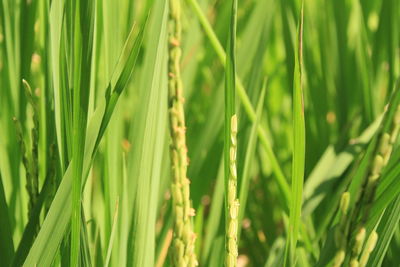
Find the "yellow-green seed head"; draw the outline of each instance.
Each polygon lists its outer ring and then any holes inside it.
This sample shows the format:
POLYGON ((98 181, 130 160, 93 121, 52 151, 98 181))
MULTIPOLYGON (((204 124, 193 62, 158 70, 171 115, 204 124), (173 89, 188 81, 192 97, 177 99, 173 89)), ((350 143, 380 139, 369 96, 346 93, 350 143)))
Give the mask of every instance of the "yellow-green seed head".
POLYGON ((183 197, 185 199, 189 199, 190 197, 190 190, 189 181, 186 177, 184 181, 183 183, 184 183, 182 187, 183 197))
POLYGON ((357 255, 361 252, 364 242, 366 234, 366 229, 363 227, 362 227, 357 234, 355 238, 355 242, 353 248, 353 252, 357 254, 357 255))
POLYGON ((384 156, 387 152, 389 148, 390 142, 390 135, 387 133, 383 133, 383 136, 382 134, 379 148, 379 153, 384 156))
POLYGON ((343 214, 347 214, 350 201, 350 193, 348 192, 344 192, 342 195, 340 202, 340 207, 341 211, 343 214))
POLYGON ((177 254, 178 258, 183 258, 184 254, 184 245, 181 240, 177 239, 175 242, 175 248, 178 253, 177 254))
POLYGON ((359 263, 358 260, 354 259, 352 260, 351 261, 349 266, 352 267, 359 267, 359 263))
POLYGON ((239 211, 239 201, 237 198, 233 203, 233 204, 230 208, 230 215, 231 219, 237 219, 239 211))
POLYGON ((237 117, 235 113, 231 118, 231 141, 233 147, 234 145, 234 148, 237 144, 236 136, 237 134, 237 117))
POLYGON ((377 182, 380 176, 381 175, 375 174, 374 175, 370 175, 368 178, 368 184, 371 185, 372 185, 377 182))
POLYGON ((234 181, 230 179, 228 182, 228 203, 230 203, 234 201, 236 197, 236 185, 235 181, 234 181))
POLYGON ((342 250, 339 250, 336 254, 334 260, 333 267, 340 267, 343 262, 345 258, 345 252, 342 248, 342 250))
POLYGON ((230 170, 232 178, 235 179, 237 178, 237 173, 236 164, 234 160, 233 162, 231 162, 230 166, 230 170))
POLYGON ((177 204, 181 204, 183 202, 182 195, 181 191, 176 184, 172 184, 171 187, 172 195, 174 200, 177 204))
POLYGON ((374 231, 373 231, 367 241, 367 243, 365 247, 365 250, 361 257, 359 266, 361 267, 365 267, 367 263, 371 252, 372 252, 376 245, 378 237, 378 234, 374 231))
POLYGON ((236 149, 234 147, 230 147, 230 161, 235 161, 236 159, 236 149))
POLYGON ((226 260, 226 266, 236 266, 237 259, 234 255, 230 254, 228 254, 226 260))
POLYGON ((377 235, 376 231, 373 231, 370 236, 370 237, 367 242, 366 248, 369 253, 371 253, 374 249, 376 245, 378 238, 378 233, 377 235))
POLYGON ((391 145, 389 145, 388 149, 385 155, 384 156, 384 163, 385 167, 387 165, 389 161, 393 150, 393 146, 391 145))
POLYGON ((393 144, 395 143, 400 131, 400 104, 397 108, 396 112, 394 116, 393 123, 394 124, 393 129, 391 134, 391 138, 390 142, 393 144))
POLYGON ((184 240, 190 240, 192 231, 191 232, 191 228, 190 225, 186 223, 184 226, 183 231, 183 232, 182 236, 184 240))
POLYGON ((179 267, 187 267, 186 260, 185 262, 184 258, 180 258, 179 261, 179 267))
POLYGON ((380 155, 376 155, 374 159, 372 173, 372 175, 380 175, 383 167, 384 166, 383 162, 384 163, 383 157, 380 155))
POLYGON ((176 206, 175 208, 176 216, 179 218, 183 218, 184 210, 183 212, 183 207, 181 206, 176 206))
POLYGON ((238 256, 237 247, 237 243, 235 239, 234 238, 230 238, 232 239, 229 239, 228 244, 229 253, 233 254, 232 255, 237 257, 238 256))
POLYGON ((229 229, 228 229, 230 237, 231 236, 237 236, 238 226, 237 220, 231 220, 229 223, 229 229))
POLYGON ((198 262, 195 257, 191 257, 189 261, 189 266, 198 266, 199 265, 198 262))
POLYGON ((396 113, 395 113, 393 121, 395 125, 400 125, 400 104, 397 108, 396 113))
POLYGON ((395 124, 391 133, 391 137, 390 141, 393 145, 395 143, 399 134, 400 130, 400 124, 395 124))
POLYGON ((234 134, 238 133, 237 132, 237 117, 235 113, 231 118, 231 132, 234 134))

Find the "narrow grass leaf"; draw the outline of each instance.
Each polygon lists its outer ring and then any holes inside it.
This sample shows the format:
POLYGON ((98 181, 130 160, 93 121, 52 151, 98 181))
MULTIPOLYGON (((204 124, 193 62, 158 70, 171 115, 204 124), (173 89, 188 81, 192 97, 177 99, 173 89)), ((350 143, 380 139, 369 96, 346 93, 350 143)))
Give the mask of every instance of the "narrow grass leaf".
MULTIPOLYGON (((41 229, 24 263, 24 266, 33 266, 36 264, 39 266, 50 266, 55 254, 67 229, 72 210, 70 197, 72 189, 72 172, 70 166, 69 166, 66 171, 47 215, 44 221, 41 229)), ((107 125, 107 120, 104 120, 106 109, 106 99, 103 99, 98 105, 88 125, 88 130, 86 134, 84 164, 84 173, 88 173, 94 155, 102 136, 100 129, 102 126, 107 125)), ((136 50, 140 48, 139 43, 132 47, 131 53, 137 53, 136 50)), ((108 106, 111 111, 113 106, 108 106)), ((85 175, 83 179, 87 179, 85 175)))
POLYGON ((400 197, 398 196, 387 208, 383 216, 380 221, 378 226, 377 231, 379 237, 375 248, 370 256, 367 266, 370 267, 379 267, 381 266, 388 249, 393 236, 395 232, 398 227, 400 219, 400 197))
POLYGON ((72 146, 73 154, 73 161, 72 165, 73 171, 72 200, 71 235, 71 266, 78 266, 80 253, 81 219, 82 183, 85 141, 88 113, 90 81, 90 74, 92 59, 92 52, 94 20, 94 2, 82 2, 76 1, 69 14, 73 14, 74 18, 73 27, 74 27, 73 46, 73 115, 73 142, 72 146))
POLYGON ((136 144, 135 148, 129 156, 128 165, 129 186, 133 191, 129 196, 129 217, 131 218, 127 265, 135 267, 148 266, 154 266, 155 256, 155 244, 156 236, 155 229, 162 162, 164 148, 167 122, 167 46, 167 4, 163 1, 157 0, 154 4, 150 18, 146 52, 144 56, 144 64, 141 79, 139 97, 143 107, 137 112, 130 135, 130 140, 136 144), (141 179, 133 179, 139 177, 141 179))
POLYGON ((117 201, 115 205, 115 209, 113 219, 111 234, 109 240, 106 257, 104 266, 107 267, 108 267, 110 262, 112 249, 113 247, 114 239, 116 232, 117 223, 119 207, 119 201, 117 197, 117 201))
POLYGON ((10 265, 14 255, 14 247, 9 217, 9 212, 4 191, 1 173, 0 174, 0 257, 5 265, 6 266, 10 265))
MULTIPOLYGON (((251 178, 250 171, 252 164, 254 161, 257 139, 257 131, 260 121, 265 100, 265 95, 266 91, 267 81, 265 80, 260 94, 256 112, 257 116, 255 121, 252 126, 247 148, 246 151, 245 159, 240 186, 240 195, 239 200, 240 206, 238 220, 240 226, 244 217, 248 195, 250 189, 249 187, 251 178)), ((238 239, 240 243, 241 226, 239 227, 238 232, 238 239)))
POLYGON ((294 73, 293 96, 293 137, 294 143, 292 165, 292 193, 290 209, 289 228, 287 243, 286 248, 285 266, 290 266, 295 264, 296 249, 301 220, 301 212, 303 196, 303 187, 305 159, 305 131, 304 108, 303 95, 302 70, 303 20, 304 7, 302 3, 301 13, 298 28, 298 37, 297 48, 295 52, 295 66, 294 73))
POLYGON ((213 194, 212 199, 210 210, 209 218, 207 221, 205 228, 205 232, 206 232, 203 244, 204 244, 201 255, 200 262, 205 264, 209 260, 214 240, 218 234, 218 230, 223 220, 221 220, 222 215, 222 211, 224 210, 224 168, 224 161, 222 156, 220 162, 213 194))

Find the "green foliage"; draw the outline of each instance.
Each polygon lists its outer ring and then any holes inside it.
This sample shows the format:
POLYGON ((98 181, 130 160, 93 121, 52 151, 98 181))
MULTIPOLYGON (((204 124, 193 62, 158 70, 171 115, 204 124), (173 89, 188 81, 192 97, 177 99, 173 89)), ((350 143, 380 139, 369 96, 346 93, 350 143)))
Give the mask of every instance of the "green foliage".
POLYGON ((302 59, 303 53, 303 29, 304 1, 302 3, 297 33, 298 39, 296 43, 294 75, 293 82, 293 156, 292 160, 291 197, 288 235, 286 245, 285 266, 291 266, 295 265, 295 257, 297 244, 301 221, 301 213, 303 194, 303 185, 305 165, 305 143, 306 139, 305 134, 304 104, 303 95, 302 59))
POLYGON ((133 266, 185 266, 185 251, 172 240, 177 236, 192 241, 199 265, 220 267, 224 265, 251 266, 399 266, 400 230, 400 151, 399 147, 400 105, 400 3, 395 0, 348 1, 252 0, 245 1, 177 0, 180 12, 178 18, 165 0, 100 0, 94 1, 0 0, 0 257, 2 266, 133 266), (185 197, 186 227, 175 227, 172 183, 185 197), (182 161, 176 161, 169 152, 170 143, 185 142, 179 151, 182 161), (174 182, 172 172, 183 169, 184 187, 174 182), (167 123, 171 118, 184 118, 177 128, 167 123), (168 88, 179 88, 179 94, 171 94, 168 88), (177 102, 178 114, 169 110, 177 102), (179 37, 171 40, 171 32, 179 37))

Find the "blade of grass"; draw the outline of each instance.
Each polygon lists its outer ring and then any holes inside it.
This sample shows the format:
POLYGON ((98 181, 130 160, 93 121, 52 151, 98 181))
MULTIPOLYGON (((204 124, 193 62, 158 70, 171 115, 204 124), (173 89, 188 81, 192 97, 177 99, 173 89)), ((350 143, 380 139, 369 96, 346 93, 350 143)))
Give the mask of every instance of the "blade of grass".
POLYGON ((51 6, 49 11, 50 33, 50 38, 49 42, 52 73, 52 77, 54 92, 54 100, 55 106, 54 110, 55 116, 55 121, 56 135, 59 155, 61 164, 62 172, 63 174, 65 172, 65 168, 64 164, 68 160, 64 158, 66 155, 66 149, 65 144, 63 140, 65 140, 64 135, 65 135, 63 117, 62 112, 63 106, 62 108, 63 102, 61 98, 61 91, 60 89, 62 81, 61 74, 62 76, 61 69, 62 60, 61 52, 63 52, 61 48, 62 22, 63 20, 64 8, 64 1, 54 1, 51 6))
POLYGON ((282 263, 284 257, 285 245, 285 240, 282 238, 277 238, 274 242, 270 251, 269 257, 268 257, 266 262, 265 263, 264 267, 271 267, 280 266, 282 263))
POLYGON ((214 240, 216 237, 222 220, 221 219, 224 203, 224 174, 223 170, 224 170, 223 160, 222 158, 220 162, 213 193, 212 198, 209 217, 206 224, 205 231, 206 232, 203 244, 203 248, 200 260, 204 264, 209 262, 209 257, 212 252, 210 252, 213 245, 214 240))
POLYGON ((377 231, 379 238, 375 247, 369 259, 367 266, 370 267, 379 267, 381 266, 388 249, 393 236, 398 226, 400 218, 400 197, 398 196, 389 206, 386 210, 379 224, 377 231))
POLYGON ((224 256, 223 251, 225 250, 224 247, 224 237, 222 236, 217 236, 214 241, 212 245, 211 253, 210 257, 209 264, 208 266, 213 267, 217 267, 224 266, 224 256))
POLYGON ((120 96, 124 88, 126 87, 131 76, 138 56, 144 35, 145 30, 147 23, 147 20, 136 37, 134 33, 135 24, 133 25, 125 43, 125 44, 113 73, 105 95, 107 102, 105 113, 101 124, 100 131, 98 137, 96 141, 96 147, 98 146, 106 128, 110 120, 115 107, 120 96))
POLYGON ((107 267, 109 266, 111 255, 113 245, 114 241, 114 238, 116 230, 118 215, 118 213, 119 201, 117 197, 117 201, 115 205, 115 209, 113 219, 111 234, 109 240, 105 262, 104 266, 107 267))
POLYGON ((131 220, 127 264, 134 267, 149 266, 154 266, 155 254, 155 245, 156 235, 155 231, 158 197, 161 175, 162 160, 165 142, 165 136, 167 129, 167 82, 167 5, 166 1, 157 0, 154 4, 149 24, 149 32, 140 86, 139 99, 143 104, 137 113, 133 122, 135 126, 131 128, 130 141, 135 143, 136 147, 129 156, 128 164, 129 182, 128 186, 135 190, 129 195, 130 211, 129 216, 131 220))
MULTIPOLYGON (((20 69, 19 72, 21 79, 30 80, 31 72, 31 67, 32 55, 34 50, 35 38, 37 38, 34 32, 35 18, 39 1, 28 2, 24 1, 21 4, 20 10, 21 14, 19 38, 20 43, 19 52, 20 59, 19 66, 20 69)), ((20 94, 20 111, 19 118, 21 119, 21 123, 25 121, 25 114, 26 104, 27 100, 24 94, 20 94)), ((21 92, 24 85, 20 79, 19 85, 21 92)))
POLYGON ((32 210, 32 212, 28 222, 25 227, 23 234, 13 259, 12 266, 18 267, 22 265, 24 260, 27 255, 36 235, 40 222, 40 215, 44 201, 48 196, 50 192, 51 186, 51 178, 48 176, 38 197, 36 204, 32 210))
POLYGON ((19 76, 17 60, 17 51, 18 47, 14 45, 16 43, 15 38, 13 34, 13 24, 12 17, 14 10, 10 5, 10 2, 2 0, 0 3, 0 17, 2 24, 2 33, 4 37, 5 43, 3 46, 4 51, 4 55, 7 61, 7 73, 8 75, 7 80, 10 87, 11 99, 13 100, 11 104, 13 109, 15 113, 14 116, 18 116, 19 110, 19 89, 18 85, 20 81, 19 76))
POLYGON ((84 153, 88 112, 90 81, 90 72, 92 60, 93 29, 94 25, 94 2, 83 2, 77 1, 70 12, 74 12, 74 23, 73 49, 74 65, 73 69, 74 73, 73 96, 73 159, 72 167, 73 171, 72 198, 71 236, 71 266, 78 266, 80 260, 81 214, 82 189, 84 153))
POLYGON ((14 255, 14 247, 11 228, 10 226, 9 213, 6 200, 2 179, 1 172, 0 173, 0 257, 5 265, 6 266, 10 266, 11 262, 14 255))
POLYGON ((2 173, 3 184, 5 188, 12 188, 10 197, 8 200, 8 205, 10 212, 14 212, 16 216, 10 216, 11 229, 14 235, 21 231, 24 223, 20 219, 22 215, 23 202, 18 198, 19 190, 22 186, 21 179, 15 179, 15 177, 20 177, 20 167, 21 154, 19 149, 13 149, 18 147, 18 139, 15 133, 15 127, 11 118, 19 115, 19 97, 20 91, 18 87, 20 80, 18 76, 19 69, 17 59, 18 46, 15 43, 15 34, 17 30, 14 31, 13 24, 13 15, 15 11, 11 1, 0 1, 0 24, 2 39, 0 47, 0 58, 1 66, 0 77, 2 88, 0 97, 3 104, 0 114, 2 129, 2 138, 0 138, 0 153, 2 157, 0 162, 0 166, 2 173))
POLYGON ((91 267, 92 265, 89 249, 89 242, 87 230, 87 225, 84 213, 84 210, 82 206, 81 208, 81 223, 80 238, 81 242, 80 249, 80 266, 85 267, 91 267))
POLYGON ((292 190, 289 223, 289 230, 287 239, 284 266, 293 266, 295 263, 295 252, 297 244, 299 230, 301 222, 301 211, 303 195, 304 165, 305 167, 305 129, 304 108, 303 95, 302 72, 302 63, 303 27, 304 5, 302 1, 301 13, 298 28, 298 37, 297 48, 295 52, 295 62, 293 92, 293 137, 294 143, 292 165, 292 190))
MULTIPOLYGON (((55 252, 59 246, 68 226, 69 218, 71 215, 71 205, 70 196, 72 188, 72 173, 70 165, 66 171, 47 215, 44 221, 41 229, 24 263, 24 266, 33 266, 36 264, 39 266, 49 266, 55 256, 55 252)), ((111 114, 115 105, 107 105, 110 99, 104 99, 98 105, 88 125, 88 130, 86 134, 84 164, 84 173, 87 174, 92 161, 97 150, 99 141, 104 133, 100 131, 100 128, 106 128, 109 118, 105 120, 106 106, 108 111, 107 114, 111 114)), ((126 42, 134 42, 133 46, 127 45, 124 47, 132 47, 130 53, 124 50, 120 55, 130 55, 132 53, 137 55, 141 45, 145 25, 144 24, 136 40, 132 35, 126 42)), ((131 73, 134 66, 131 62, 127 65, 132 66, 132 68, 124 68, 122 73, 131 73)), ((117 88, 112 88, 112 91, 120 91, 123 89, 117 88)), ((130 58, 131 61, 136 61, 136 57, 130 58)), ((120 83, 119 85, 125 87, 127 84, 120 83)), ((85 174, 82 179, 86 179, 85 174)))
MULTIPOLYGON (((245 161, 243 169, 240 187, 240 193, 239 202, 241 206, 239 212, 238 221, 240 226, 244 217, 249 189, 250 180, 251 178, 250 173, 250 169, 253 161, 256 148, 257 135, 257 131, 261 116, 262 116, 262 112, 264 104, 267 82, 265 79, 262 90, 260 94, 256 112, 257 116, 256 120, 253 124, 250 135, 246 151, 245 161)), ((238 239, 240 243, 241 226, 239 227, 238 232, 238 239)))

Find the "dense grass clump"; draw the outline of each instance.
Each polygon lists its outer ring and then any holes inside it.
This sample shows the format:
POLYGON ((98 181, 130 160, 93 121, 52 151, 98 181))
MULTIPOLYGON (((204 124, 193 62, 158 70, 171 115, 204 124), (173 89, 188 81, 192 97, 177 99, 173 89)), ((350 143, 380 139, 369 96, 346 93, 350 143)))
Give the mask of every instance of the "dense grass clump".
POLYGON ((295 266, 302 267, 385 267, 400 266, 400 150, 400 3, 395 0, 340 0, 330 1, 308 0, 92 0, 0 0, 0 265, 5 267, 102 266, 160 267, 164 266, 257 267, 295 266))

